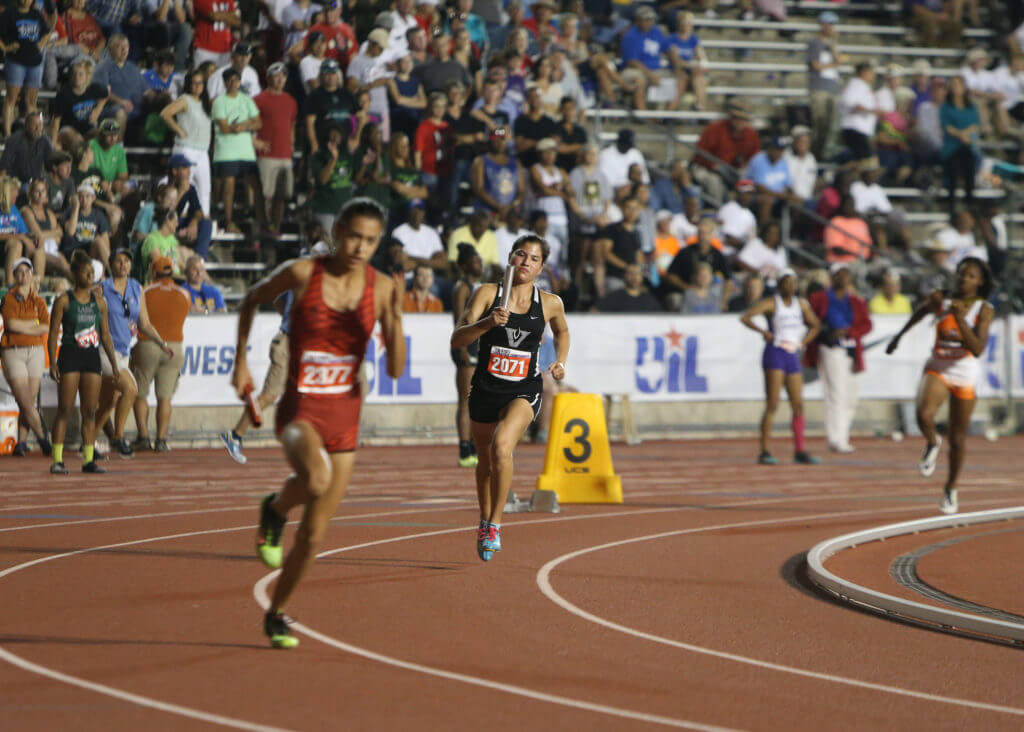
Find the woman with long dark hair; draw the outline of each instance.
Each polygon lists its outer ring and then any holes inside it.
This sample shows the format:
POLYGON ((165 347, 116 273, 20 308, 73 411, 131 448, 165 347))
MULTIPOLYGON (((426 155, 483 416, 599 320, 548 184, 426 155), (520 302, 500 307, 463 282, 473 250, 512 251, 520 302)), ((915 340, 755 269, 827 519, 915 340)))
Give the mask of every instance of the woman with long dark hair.
POLYGON ((975 149, 978 144, 980 129, 980 118, 978 110, 971 99, 963 78, 954 75, 950 81, 948 98, 940 110, 940 121, 943 132, 943 143, 941 152, 945 182, 948 191, 950 210, 956 202, 956 189, 959 184, 963 185, 965 202, 968 207, 972 205, 975 176, 977 171, 977 161, 975 149))
POLYGON ((161 117, 176 136, 172 153, 184 155, 192 164, 191 180, 196 189, 204 214, 210 216, 211 183, 209 151, 212 131, 211 104, 206 89, 205 77, 195 69, 186 74, 181 95, 161 111, 161 117))
POLYGON ((952 514, 958 511, 956 482, 965 457, 966 436, 976 397, 975 389, 980 369, 979 357, 985 352, 994 309, 987 301, 993 287, 993 278, 987 263, 975 257, 967 257, 961 261, 956 270, 956 283, 951 296, 939 291, 932 293, 891 341, 886 350, 889 355, 895 351, 903 335, 930 313, 936 317, 936 337, 931 356, 925 366, 917 399, 917 423, 926 440, 926 446, 918 470, 927 478, 934 473, 942 444, 935 425, 935 415, 943 402, 949 399, 949 470, 940 507, 941 513, 952 514))
POLYGON ((535 283, 550 253, 547 241, 534 234, 526 234, 515 241, 508 265, 513 270, 511 279, 500 285, 483 284, 474 293, 451 338, 451 347, 457 350, 479 340, 479 356, 473 376, 468 405, 473 437, 479 457, 475 473, 480 512, 480 522, 477 534, 477 551, 481 560, 488 561, 501 549, 500 526, 504 507, 513 478, 513 451, 540 411, 543 383, 538 360, 545 329, 549 323, 554 337, 556 361, 547 369, 556 381, 564 380, 569 349, 569 332, 561 298, 539 289, 535 283), (511 285, 507 293, 502 293, 507 283, 511 285))
POLYGON ((93 285, 94 270, 92 258, 83 250, 77 249, 71 255, 73 289, 56 298, 51 313, 49 335, 47 344, 51 376, 58 385, 58 409, 52 429, 53 457, 50 473, 67 475, 69 471, 63 461, 63 445, 68 421, 77 396, 80 401, 83 473, 106 473, 95 461, 96 420, 101 382, 101 345, 112 366, 112 376, 115 386, 121 380, 108 324, 106 300, 93 285), (57 352, 58 341, 60 345, 59 359, 57 352))

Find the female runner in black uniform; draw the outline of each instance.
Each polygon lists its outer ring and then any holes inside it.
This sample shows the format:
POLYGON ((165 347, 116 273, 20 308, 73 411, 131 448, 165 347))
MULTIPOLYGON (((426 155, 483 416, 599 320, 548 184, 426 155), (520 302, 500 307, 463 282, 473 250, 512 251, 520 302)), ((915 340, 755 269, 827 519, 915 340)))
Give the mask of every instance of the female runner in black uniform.
POLYGON ((472 432, 479 456, 476 477, 480 514, 477 542, 478 556, 486 562, 501 548, 500 529, 503 509, 512 481, 514 448, 539 412, 543 385, 538 362, 538 351, 543 339, 546 324, 550 323, 556 350, 556 362, 548 369, 554 379, 563 380, 569 345, 569 334, 562 301, 558 296, 539 290, 534 283, 550 253, 547 241, 530 233, 519 238, 513 246, 509 261, 514 273, 507 310, 501 306, 503 285, 485 284, 478 288, 451 339, 452 348, 464 348, 479 338, 479 356, 469 397, 469 408, 472 432))

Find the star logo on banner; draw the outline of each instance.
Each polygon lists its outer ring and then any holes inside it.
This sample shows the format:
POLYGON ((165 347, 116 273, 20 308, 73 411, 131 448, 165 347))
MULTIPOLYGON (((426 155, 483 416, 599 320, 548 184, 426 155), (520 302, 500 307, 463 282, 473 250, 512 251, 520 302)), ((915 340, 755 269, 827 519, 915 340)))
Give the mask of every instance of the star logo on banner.
POLYGON ((670 349, 683 350, 683 340, 686 336, 684 334, 677 332, 673 326, 665 336, 668 341, 670 349))

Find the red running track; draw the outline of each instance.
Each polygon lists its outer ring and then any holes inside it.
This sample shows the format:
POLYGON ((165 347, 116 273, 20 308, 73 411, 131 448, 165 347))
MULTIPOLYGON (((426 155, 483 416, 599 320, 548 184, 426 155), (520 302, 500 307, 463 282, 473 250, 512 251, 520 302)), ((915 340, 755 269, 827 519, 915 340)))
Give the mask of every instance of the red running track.
MULTIPOLYGON (((244 467, 217 451, 177 452, 112 462, 108 475, 51 479, 41 458, 0 460, 0 690, 4 730, 269 728, 315 730, 588 729, 626 730, 657 727, 757 729, 1021 729, 1024 724, 1024 686, 1020 650, 898 623, 831 602, 807 587, 802 554, 818 541, 857 529, 936 514, 942 475, 924 481, 915 471, 918 444, 863 440, 854 455, 827 458, 823 466, 755 466, 752 441, 653 442, 613 450, 627 500, 622 506, 565 506, 561 514, 519 514, 505 518, 502 552, 488 565, 477 561, 474 546, 476 511, 471 472, 457 469, 452 446, 361 449, 355 484, 332 525, 319 560, 290 606, 303 645, 291 652, 271 651, 261 634, 260 598, 268 575, 251 553, 257 501, 288 472, 278 450, 253 451, 244 467)), ((961 491, 962 511, 1021 504, 1019 461, 1024 437, 989 443, 972 439, 961 491)), ((921 575, 943 571, 952 589, 1002 603, 1017 565, 988 558, 1002 547, 980 538, 934 552, 920 562, 921 575)), ((897 552, 864 547, 839 554, 844 570, 894 593, 886 568, 897 552)), ((543 460, 540 448, 524 446, 518 451, 517 491, 527 496, 543 460)))

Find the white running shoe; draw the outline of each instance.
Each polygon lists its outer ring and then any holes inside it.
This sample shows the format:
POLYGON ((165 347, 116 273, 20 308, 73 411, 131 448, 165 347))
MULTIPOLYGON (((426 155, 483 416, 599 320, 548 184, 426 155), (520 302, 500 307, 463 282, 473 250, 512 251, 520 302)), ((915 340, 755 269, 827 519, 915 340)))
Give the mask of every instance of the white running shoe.
POLYGON ((936 435, 936 444, 926 446, 925 450, 919 465, 919 469, 922 476, 929 477, 935 472, 942 442, 942 438, 936 435))
POLYGON ((940 512, 947 515, 958 513, 958 501, 957 490, 953 489, 944 493, 943 499, 940 505, 940 512))
POLYGON ((220 433, 220 438, 233 460, 242 465, 246 464, 247 459, 242 453, 242 448, 241 441, 235 438, 230 431, 220 433))

